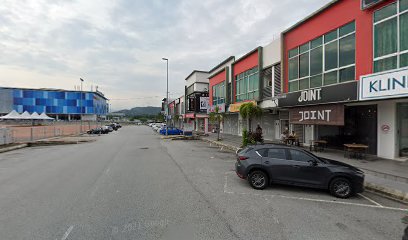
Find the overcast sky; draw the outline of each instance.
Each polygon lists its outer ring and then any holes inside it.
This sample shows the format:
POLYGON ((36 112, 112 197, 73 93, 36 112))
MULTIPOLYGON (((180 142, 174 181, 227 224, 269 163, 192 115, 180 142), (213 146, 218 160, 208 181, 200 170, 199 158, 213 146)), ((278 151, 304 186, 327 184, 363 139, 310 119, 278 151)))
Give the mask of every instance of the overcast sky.
POLYGON ((74 85, 80 85, 79 78, 85 79, 84 89, 89 90, 97 85, 102 92, 111 100, 112 108, 116 110, 138 106, 159 106, 165 92, 165 63, 160 58, 165 57, 170 58, 170 79, 169 90, 174 98, 183 95, 185 77, 195 69, 207 71, 229 56, 233 55, 238 57, 258 46, 267 44, 282 31, 326 4, 330 0, 146 0, 1 0, 0 9, 0 86, 14 87, 55 88, 74 89, 74 85))

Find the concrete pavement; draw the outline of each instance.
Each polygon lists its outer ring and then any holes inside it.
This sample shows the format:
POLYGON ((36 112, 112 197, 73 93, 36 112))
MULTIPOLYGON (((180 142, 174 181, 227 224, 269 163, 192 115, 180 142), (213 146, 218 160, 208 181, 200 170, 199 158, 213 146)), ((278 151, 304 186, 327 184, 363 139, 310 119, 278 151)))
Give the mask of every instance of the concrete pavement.
POLYGON ((407 211, 407 206, 369 193, 346 200, 335 199, 324 191, 277 186, 261 191, 252 190, 247 183, 236 176, 233 170, 235 160, 233 154, 218 149, 200 141, 179 141, 163 140, 146 126, 133 126, 99 137, 98 141, 85 144, 28 148, 0 154, 0 239, 188 239, 374 239, 399 239, 404 229, 400 220, 407 211))
MULTIPOLYGON (((355 166, 363 170, 366 175, 366 188, 388 196, 397 199, 408 202, 408 161, 404 162, 382 159, 377 158, 372 156, 368 156, 367 159, 362 160, 352 159, 345 157, 342 151, 327 149, 322 152, 313 152, 316 156, 332 159, 355 166)), ((222 134, 222 141, 216 141, 216 134, 210 134, 210 136, 202 137, 203 140, 217 146, 236 151, 242 143, 241 137, 227 134, 222 134)))

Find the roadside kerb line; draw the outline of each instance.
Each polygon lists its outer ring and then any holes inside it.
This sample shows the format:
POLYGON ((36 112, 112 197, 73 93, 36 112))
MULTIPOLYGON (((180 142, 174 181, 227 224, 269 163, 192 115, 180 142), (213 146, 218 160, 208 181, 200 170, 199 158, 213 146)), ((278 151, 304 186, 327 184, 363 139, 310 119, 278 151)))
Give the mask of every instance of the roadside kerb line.
POLYGON ((340 201, 327 200, 310 198, 300 197, 289 196, 274 194, 266 194, 250 193, 246 193, 229 191, 228 188, 228 173, 232 173, 230 172, 226 172, 225 175, 224 193, 229 194, 249 195, 250 196, 271 197, 277 197, 286 199, 301 200, 305 201, 318 202, 336 204, 365 207, 389 210, 400 211, 408 212, 408 209, 399 208, 391 207, 387 207, 379 204, 373 205, 357 203, 348 202, 340 201))

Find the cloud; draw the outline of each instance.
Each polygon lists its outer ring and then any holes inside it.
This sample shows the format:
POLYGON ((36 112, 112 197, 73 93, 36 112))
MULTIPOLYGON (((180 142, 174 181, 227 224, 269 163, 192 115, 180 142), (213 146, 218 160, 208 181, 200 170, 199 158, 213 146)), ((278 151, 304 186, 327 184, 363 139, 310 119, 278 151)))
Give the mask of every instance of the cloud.
POLYGON ((111 99, 112 107, 116 109, 150 105, 158 106, 165 93, 165 63, 160 58, 169 57, 170 81, 170 91, 174 97, 182 94, 186 76, 194 69, 209 70, 227 57, 233 55, 238 57, 260 45, 267 44, 282 31, 328 2, 330 0, 239 0, 235 1, 219 0, 177 0, 173 1, 157 0, 34 0, 17 1, 11 0, 3 0, 0 9, 0 68, 2 75, 0 86, 31 87, 49 87, 73 89, 74 85, 78 85, 80 76, 85 79, 87 89, 96 85, 111 99))

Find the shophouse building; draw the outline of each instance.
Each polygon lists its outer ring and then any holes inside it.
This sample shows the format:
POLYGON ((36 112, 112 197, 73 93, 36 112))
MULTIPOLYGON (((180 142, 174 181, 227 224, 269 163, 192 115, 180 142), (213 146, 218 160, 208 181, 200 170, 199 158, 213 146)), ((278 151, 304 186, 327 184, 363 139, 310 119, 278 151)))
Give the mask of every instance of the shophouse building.
POLYGON ((360 143, 369 146, 368 153, 392 159, 408 156, 408 71, 406 67, 408 63, 408 0, 335 0, 282 33, 283 61, 283 93, 279 98, 279 107, 289 111, 290 128, 296 131, 305 145, 316 139, 326 140, 329 147, 341 149, 345 143, 360 143))

